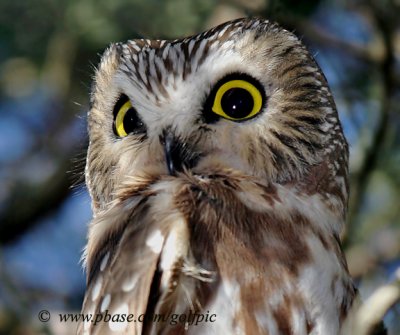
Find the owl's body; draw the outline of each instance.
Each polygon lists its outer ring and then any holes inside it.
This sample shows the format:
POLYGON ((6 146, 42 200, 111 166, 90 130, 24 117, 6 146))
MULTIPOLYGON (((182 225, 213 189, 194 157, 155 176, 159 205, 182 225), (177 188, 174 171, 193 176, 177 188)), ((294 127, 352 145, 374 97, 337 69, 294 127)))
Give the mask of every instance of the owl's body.
POLYGON ((89 120, 90 143, 87 164, 87 183, 93 199, 94 218, 90 226, 86 257, 88 284, 82 313, 97 315, 125 315, 125 323, 119 316, 110 321, 86 322, 79 326, 79 334, 337 334, 356 294, 340 246, 339 235, 344 223, 348 196, 347 173, 347 146, 326 81, 313 59, 295 36, 269 21, 244 19, 230 22, 194 37, 170 42, 140 40, 112 45, 104 55, 96 77, 89 120))

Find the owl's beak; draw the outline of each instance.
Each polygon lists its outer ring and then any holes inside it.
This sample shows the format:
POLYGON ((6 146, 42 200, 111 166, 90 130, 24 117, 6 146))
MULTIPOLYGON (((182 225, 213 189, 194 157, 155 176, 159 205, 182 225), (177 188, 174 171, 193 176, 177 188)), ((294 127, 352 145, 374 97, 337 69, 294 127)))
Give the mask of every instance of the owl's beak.
POLYGON ((182 172, 184 168, 189 169, 193 168, 197 163, 199 159, 200 155, 194 151, 190 144, 176 136, 170 129, 164 131, 160 137, 160 141, 163 146, 168 171, 171 176, 175 176, 177 172, 182 172))

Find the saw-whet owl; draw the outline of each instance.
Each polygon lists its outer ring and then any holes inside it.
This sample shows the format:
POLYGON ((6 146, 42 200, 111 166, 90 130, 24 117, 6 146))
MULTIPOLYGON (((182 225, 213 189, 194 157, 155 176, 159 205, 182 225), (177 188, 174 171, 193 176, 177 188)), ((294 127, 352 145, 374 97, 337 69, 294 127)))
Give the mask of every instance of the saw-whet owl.
POLYGON ((340 234, 344 224, 348 198, 348 148, 326 79, 311 55, 296 36, 274 23, 261 19, 237 19, 192 37, 170 41, 141 39, 112 44, 105 52, 95 75, 88 116, 89 142, 86 170, 86 182, 92 198, 93 215, 84 256, 87 273, 87 288, 82 310, 84 314, 132 316, 98 322, 82 322, 77 329, 79 334, 316 334, 324 335, 338 334, 355 296, 355 291, 340 244, 340 234), (202 315, 204 320, 194 325, 189 315, 202 315), (179 315, 179 322, 171 322, 173 315, 179 315))

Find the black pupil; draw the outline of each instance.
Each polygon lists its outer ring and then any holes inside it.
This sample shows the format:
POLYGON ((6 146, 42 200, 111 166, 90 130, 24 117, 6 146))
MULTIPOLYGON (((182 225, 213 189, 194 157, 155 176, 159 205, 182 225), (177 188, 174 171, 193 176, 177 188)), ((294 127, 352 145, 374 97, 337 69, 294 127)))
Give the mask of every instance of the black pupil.
POLYGON ((244 118, 250 114, 253 109, 254 105, 254 101, 252 96, 248 90, 241 88, 234 88, 227 90, 224 94, 221 99, 221 105, 222 109, 228 116, 232 118, 239 119, 244 118))
POLYGON ((124 117, 123 122, 124 129, 127 134, 140 131, 143 127, 143 123, 138 116, 137 112, 132 108, 130 108, 126 113, 124 117))

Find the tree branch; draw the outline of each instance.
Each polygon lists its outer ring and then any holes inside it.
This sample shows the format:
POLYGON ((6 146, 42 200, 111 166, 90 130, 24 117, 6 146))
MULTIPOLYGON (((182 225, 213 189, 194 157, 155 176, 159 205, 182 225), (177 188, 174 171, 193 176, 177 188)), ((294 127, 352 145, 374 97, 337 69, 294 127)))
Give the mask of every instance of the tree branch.
POLYGON ((351 190, 350 207, 348 218, 349 225, 347 227, 344 244, 348 244, 354 235, 356 227, 355 220, 359 212, 368 184, 371 174, 377 167, 380 156, 385 143, 388 132, 392 100, 396 84, 394 75, 395 71, 395 60, 393 40, 392 36, 393 32, 393 26, 386 16, 382 15, 378 8, 374 13, 378 28, 382 35, 384 43, 385 55, 380 66, 382 75, 383 91, 380 113, 381 116, 378 122, 376 130, 372 138, 372 142, 366 153, 364 161, 360 170, 357 174, 351 190))

